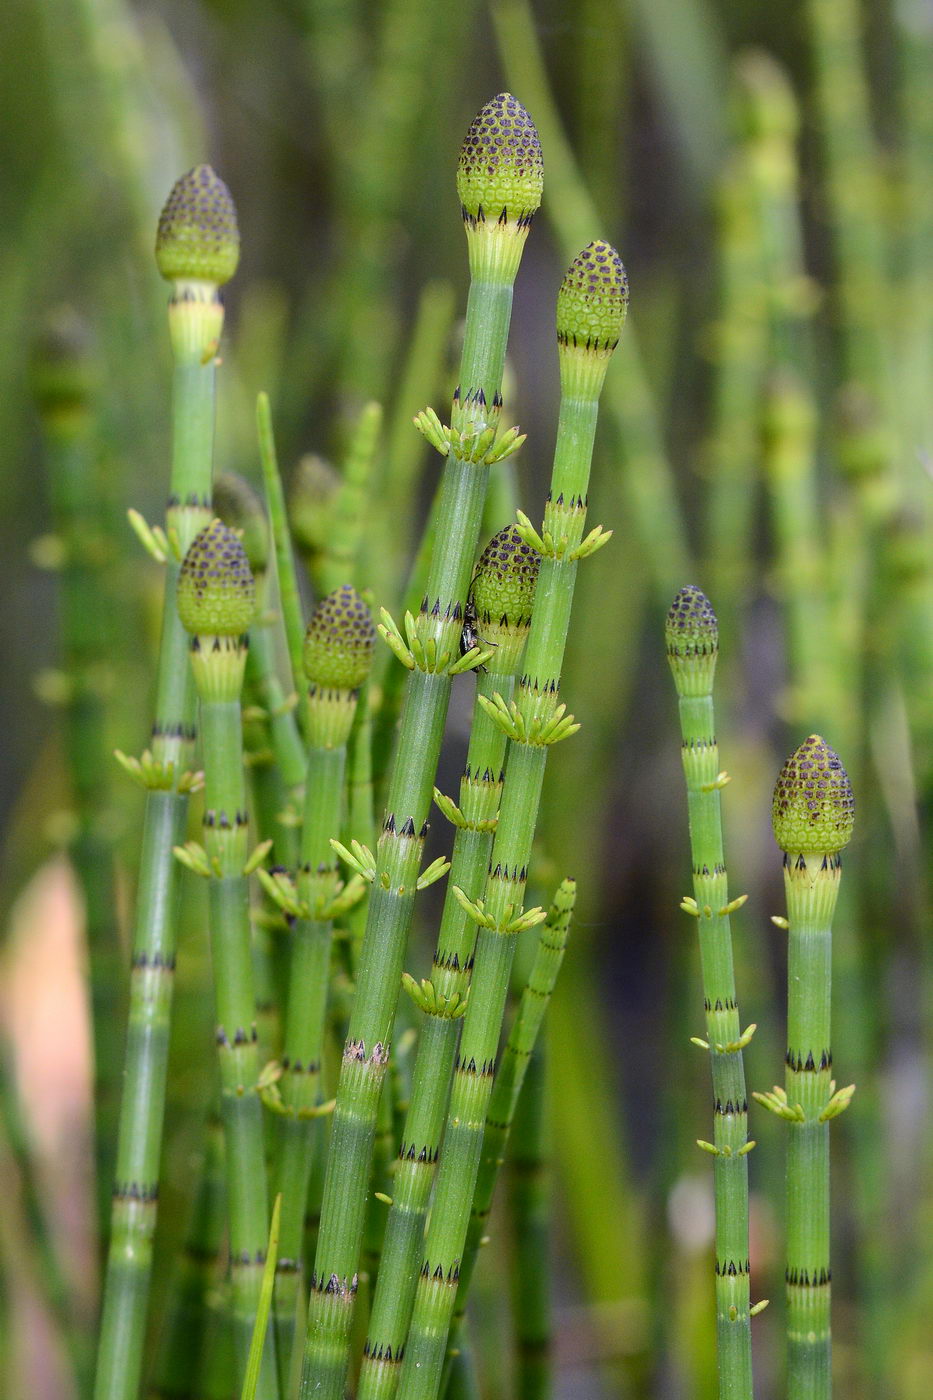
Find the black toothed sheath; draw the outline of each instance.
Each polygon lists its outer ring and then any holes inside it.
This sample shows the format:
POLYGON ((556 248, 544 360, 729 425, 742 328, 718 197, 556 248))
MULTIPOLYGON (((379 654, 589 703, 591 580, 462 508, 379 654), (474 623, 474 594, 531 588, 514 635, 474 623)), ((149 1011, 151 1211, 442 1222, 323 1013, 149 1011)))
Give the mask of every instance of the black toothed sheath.
POLYGON ((715 1281, 720 1400, 752 1400, 752 1370, 749 1256, 748 1153, 750 1149, 743 1049, 754 1027, 742 1035, 736 998, 730 916, 736 906, 729 903, 719 796, 726 777, 720 773, 712 694, 718 651, 718 622, 709 601, 699 589, 689 584, 678 592, 668 614, 665 630, 667 653, 678 696, 693 872, 693 896, 680 906, 697 919, 699 939, 707 1039, 712 1075, 714 1122, 713 1142, 699 1145, 714 1155, 715 1231, 715 1281))
POLYGON ((622 331, 628 298, 627 279, 617 252, 598 241, 579 253, 565 276, 558 296, 557 323, 562 395, 551 487, 541 534, 521 515, 520 533, 542 555, 522 679, 511 705, 501 699, 484 704, 510 738, 502 800, 484 898, 478 902, 461 895, 479 925, 470 995, 456 1065, 442 1153, 399 1389, 405 1400, 432 1400, 438 1393, 479 1166, 516 934, 544 916, 540 910, 523 912, 523 899, 549 745, 575 732, 577 727, 560 698, 560 678, 573 598, 577 561, 607 539, 600 529, 583 538, 588 485, 600 394, 611 355, 622 331))
POLYGON ((464 609, 483 509, 488 465, 503 458, 519 441, 514 429, 496 441, 502 377, 514 282, 528 229, 542 193, 540 145, 531 118, 514 98, 504 93, 483 108, 471 126, 461 152, 457 184, 466 226, 471 275, 460 383, 454 399, 451 426, 445 428, 430 410, 419 416, 418 424, 446 459, 439 493, 437 541, 429 572, 426 595, 417 618, 405 618, 405 637, 389 618, 381 630, 409 671, 396 755, 389 786, 387 809, 372 865, 362 863, 373 884, 357 972, 357 988, 341 1069, 323 1195, 320 1232, 308 1309, 308 1334, 300 1387, 302 1400, 342 1400, 364 1224, 372 1144, 415 893, 445 868, 439 865, 420 874, 424 839, 453 674, 475 663, 475 657, 460 657, 464 609))
POLYGON ((180 560, 200 528, 209 523, 214 432, 214 358, 224 319, 218 290, 236 271, 239 247, 235 210, 227 187, 208 166, 199 166, 177 181, 161 214, 155 252, 160 273, 173 284, 169 321, 174 358, 172 469, 165 533, 177 542, 177 553, 166 547, 166 585, 151 749, 139 759, 124 762, 147 790, 133 940, 130 1004, 111 1225, 95 1385, 95 1400, 134 1400, 139 1393, 156 1214, 176 941, 178 870, 172 851, 184 835, 195 733, 195 694, 187 657, 188 641, 175 606, 180 560))

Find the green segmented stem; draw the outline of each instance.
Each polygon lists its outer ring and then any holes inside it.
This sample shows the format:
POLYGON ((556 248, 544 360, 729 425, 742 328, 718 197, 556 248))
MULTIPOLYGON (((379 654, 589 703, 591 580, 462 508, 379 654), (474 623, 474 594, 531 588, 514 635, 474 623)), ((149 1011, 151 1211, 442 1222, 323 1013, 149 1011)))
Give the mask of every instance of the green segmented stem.
MULTIPOLYGON (((231 1274, 231 1306, 239 1376, 245 1372, 260 1293, 268 1232, 268 1211, 262 1109, 256 1089, 259 1077, 255 995, 247 877, 242 873, 247 860, 247 826, 239 699, 210 699, 202 692, 200 713, 205 780, 204 848, 216 871, 209 884, 209 915, 216 1012, 216 1032, 221 1088, 221 1108, 227 1165, 231 1274)), ((257 1395, 276 1397, 274 1349, 268 1337, 257 1395)))
MULTIPOLYGON (((179 564, 171 552, 168 557, 151 752, 168 785, 147 790, 134 930, 123 1094, 120 1112, 116 1170, 94 1400, 135 1400, 139 1388, 156 1215, 176 937, 178 869, 172 850, 184 837, 188 798, 181 781, 191 765, 195 732, 195 694, 187 658, 188 640, 175 606, 179 564)), ((214 431, 215 374, 213 357, 204 358, 204 345, 219 336, 223 313, 218 301, 192 299, 178 287, 170 306, 170 323, 211 322, 200 336, 175 334, 172 470, 165 528, 176 533, 181 555, 209 518, 214 431)))
MULTIPOLYGON (((279 1371, 284 1395, 294 1337, 296 1298, 300 1283, 303 1234, 313 1148, 321 1140, 312 1114, 321 1102, 321 1082, 333 922, 326 918, 297 918, 291 933, 291 959, 281 1093, 286 1112, 278 1119, 276 1187, 283 1199, 274 1307, 279 1371)), ((340 832, 344 797, 345 743, 333 748, 309 747, 305 806, 298 880, 298 896, 312 905, 332 898, 336 892, 338 867, 328 839, 340 832)))
MULTIPOLYGON (((415 624, 423 646, 436 645, 439 670, 413 669, 408 678, 397 749, 388 794, 386 814, 376 850, 376 867, 358 970, 356 994, 341 1069, 323 1197, 319 1240, 308 1308, 308 1333, 300 1390, 301 1400, 340 1400, 343 1389, 365 1213, 371 1149, 422 854, 432 790, 451 687, 448 666, 458 658, 467 590, 482 514, 488 468, 452 447, 446 458, 439 495, 436 544, 428 575, 427 592, 415 624)), ((496 424, 515 278, 521 247, 535 204, 528 203, 504 222, 503 235, 509 254, 500 264, 472 253, 479 241, 487 252, 496 245, 473 214, 466 227, 471 250, 471 277, 459 389, 453 404, 452 428, 481 430, 496 424)))
POLYGON ((752 1369, 749 1280, 748 1151, 748 1108, 733 964, 727 873, 723 849, 719 777, 719 753, 716 739, 712 689, 718 646, 718 629, 713 611, 703 594, 691 585, 677 594, 667 619, 668 654, 677 690, 687 795, 694 891, 698 926, 707 1038, 711 1062, 714 1116, 715 1258, 719 1393, 723 1400, 752 1400, 752 1369))
MULTIPOLYGON (((481 1157, 460 1273, 456 1312, 447 1353, 455 1349, 478 1253, 486 1231, 496 1185, 518 1107, 525 1102, 523 1088, 564 955, 576 894, 575 881, 565 878, 557 890, 540 933, 534 960, 495 1078, 486 1119, 481 1157)), ((535 1268, 520 1275, 528 1281, 530 1315, 532 1332, 548 1313, 546 1289, 548 1274, 537 1259, 535 1268)), ((527 1204, 533 1219, 537 1214, 543 1185, 537 1153, 532 1154, 527 1182, 515 1180, 515 1188, 523 1195, 524 1185, 529 1189, 527 1204)), ((530 1152, 543 1130, 543 1084, 539 1082, 534 1092, 538 1100, 527 1116, 526 1127, 534 1133, 525 1145, 530 1152)), ((531 1252, 547 1245, 546 1229, 542 1238, 527 1241, 531 1252)), ((520 1250, 524 1243, 520 1230, 516 1235, 520 1250)), ((534 1370, 533 1357, 529 1352, 529 1366, 534 1370)))
MULTIPOLYGON (((359 1382, 359 1400, 387 1400, 397 1392, 401 1357, 413 1305, 428 1205, 446 1116, 449 1091, 461 1020, 429 1009, 420 1036, 409 1109, 402 1136, 382 1254, 380 1277, 373 1302, 359 1382)), ((431 976, 435 993, 440 997, 464 997, 468 991, 476 934, 475 923, 452 893, 455 885, 474 899, 482 896, 493 842, 493 831, 478 829, 476 823, 492 821, 498 809, 506 747, 506 736, 479 704, 478 696, 499 693, 510 700, 514 686, 514 671, 497 671, 495 651, 487 674, 480 673, 466 765, 460 788, 459 809, 472 821, 457 828, 431 976)))
POLYGON ((504 789, 485 892, 485 924, 479 928, 470 996, 455 1069, 442 1155, 399 1386, 406 1400, 432 1400, 438 1393, 477 1175, 515 941, 512 920, 521 913, 547 755, 547 742, 538 736, 559 715, 561 674, 577 566, 574 551, 582 539, 600 390, 624 319, 627 291, 621 260, 606 244, 591 244, 572 264, 557 299, 562 393, 551 484, 545 517, 545 533, 561 545, 542 557, 525 660, 515 708, 522 737, 509 744, 504 789), (609 325, 594 327, 586 294, 579 288, 592 264, 598 264, 609 278, 610 290, 595 299, 600 312, 609 311, 609 325))
POLYGON ((824 857, 810 855, 784 859, 788 917, 788 1046, 785 1074, 787 1101, 802 1108, 804 1118, 788 1124, 786 1220, 787 1358, 789 1400, 827 1400, 831 1393, 831 1320, 829 1123, 819 1119, 831 1096, 832 1061, 830 1031, 831 962, 831 921, 838 891, 839 868, 838 857, 824 868, 824 857), (816 879, 794 878, 816 867, 816 879))
POLYGON ((841 877, 841 851, 851 838, 854 819, 852 788, 839 758, 818 735, 811 735, 785 763, 775 787, 772 816, 775 839, 784 853, 784 876, 788 915, 788 998, 785 1091, 758 1097, 788 1121, 786 1224, 787 1363, 789 1400, 828 1400, 831 1395, 831 1314, 829 1120, 849 1104, 854 1085, 836 1094, 833 1080, 830 1026, 831 990, 831 925, 841 877))

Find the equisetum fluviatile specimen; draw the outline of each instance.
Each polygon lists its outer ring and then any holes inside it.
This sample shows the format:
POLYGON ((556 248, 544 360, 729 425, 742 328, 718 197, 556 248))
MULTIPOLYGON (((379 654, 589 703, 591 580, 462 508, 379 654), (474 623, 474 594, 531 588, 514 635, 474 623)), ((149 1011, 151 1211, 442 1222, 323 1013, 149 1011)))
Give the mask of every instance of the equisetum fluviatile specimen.
POLYGON ((786 761, 775 786, 771 816, 775 840, 782 851, 788 917, 773 920, 788 932, 788 999, 785 1086, 753 1097, 788 1123, 786 1189, 786 1273, 788 1394, 791 1400, 828 1400, 831 1394, 831 1313, 829 1122, 849 1105, 855 1085, 837 1089, 832 1076, 831 1025, 831 925, 841 878, 841 852, 851 839, 854 822, 854 798, 849 778, 838 756, 819 735, 810 735, 786 761))
POLYGON ((483 703, 510 739, 504 787, 484 897, 477 901, 460 894, 478 925, 473 977, 456 1064, 442 1154, 399 1387, 406 1400, 429 1400, 438 1394, 482 1148, 516 933, 544 917, 543 911, 522 908, 548 748, 578 729, 560 698, 560 679, 578 561, 606 542, 607 534, 599 526, 584 538, 587 492, 600 396, 609 362, 621 334, 629 299, 626 275, 618 254, 604 242, 593 242, 579 254, 565 275, 557 298, 557 332, 561 385, 561 401, 551 485, 541 534, 520 514, 520 533, 542 556, 522 677, 511 705, 500 697, 483 703))
MULTIPOLYGON (((198 533, 184 557, 177 590, 178 615, 190 636, 190 658, 198 694, 204 782, 203 846, 190 841, 176 851, 185 864, 208 879, 209 918, 221 1108, 226 1158, 232 1319, 238 1376, 245 1373, 261 1286, 269 1224, 262 1105, 256 1090, 260 1074, 248 886, 248 873, 267 852, 263 845, 250 857, 242 741, 241 695, 247 655, 247 633, 255 614, 255 583, 241 540, 217 518, 198 533)), ((272 1336, 267 1338, 256 1396, 261 1400, 275 1400, 277 1393, 272 1336)))
POLYGON ((159 220, 155 254, 160 273, 173 284, 168 321, 174 360, 172 462, 165 530, 152 530, 137 516, 131 517, 145 545, 167 568, 152 743, 139 759, 124 759, 124 765, 147 790, 133 939, 129 1019, 111 1226, 94 1400, 135 1400, 139 1389, 156 1213, 175 953, 179 871, 172 850, 184 837, 188 798, 194 779, 195 695, 188 659, 188 640, 174 604, 181 560, 198 531, 210 521, 214 431, 215 355, 224 321, 218 288, 232 277, 238 264, 239 240, 235 209, 227 187, 209 167, 199 165, 175 184, 159 220))
POLYGON ((699 1145, 714 1156, 716 1306, 720 1396, 725 1400, 752 1400, 749 1256, 748 1151, 754 1146, 747 1136, 748 1110, 742 1050, 754 1034, 754 1024, 742 1032, 736 998, 730 915, 745 902, 743 897, 729 902, 719 796, 728 776, 720 771, 712 692, 718 654, 718 623, 710 602, 697 586, 682 587, 670 607, 665 628, 667 654, 677 693, 682 739, 681 753, 686 782, 694 893, 680 905, 698 924, 707 1039, 693 1042, 709 1051, 712 1075, 714 1118, 713 1140, 699 1145))
POLYGON ((536 130, 525 109, 509 94, 500 94, 475 117, 461 150, 457 186, 465 222, 471 278, 459 383, 448 428, 428 409, 417 423, 445 458, 438 506, 436 543, 428 574, 426 593, 417 617, 406 616, 403 631, 386 615, 381 631, 409 672, 385 815, 375 854, 362 851, 358 870, 373 883, 357 973, 357 989, 341 1068, 324 1189, 319 1240, 309 1302, 307 1339, 300 1396, 339 1400, 343 1392, 365 1214, 372 1143, 416 891, 444 873, 446 862, 421 870, 424 837, 453 674, 477 663, 477 653, 460 656, 464 609, 482 515, 488 466, 515 450, 521 439, 515 428, 496 438, 502 404, 500 394, 514 283, 524 243, 542 192, 542 162, 536 130))

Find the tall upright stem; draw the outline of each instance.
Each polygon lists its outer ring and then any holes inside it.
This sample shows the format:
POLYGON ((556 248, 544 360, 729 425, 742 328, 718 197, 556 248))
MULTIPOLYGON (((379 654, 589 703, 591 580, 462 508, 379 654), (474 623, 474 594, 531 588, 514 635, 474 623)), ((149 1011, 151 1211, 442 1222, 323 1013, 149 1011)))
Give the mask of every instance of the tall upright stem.
POLYGON ((700 1144, 714 1154, 716 1313, 720 1400, 752 1400, 752 1365, 749 1279, 748 1110, 742 1049, 750 1035, 742 1036, 735 987, 727 873, 723 848, 720 797, 722 782, 711 692, 718 650, 718 624, 709 602, 697 587, 688 586, 679 592, 669 612, 666 628, 668 654, 679 698, 683 766, 686 779, 694 894, 682 907, 696 917, 699 937, 707 1039, 712 1077, 714 1116, 713 1142, 700 1144))
POLYGON ((320 1233, 308 1311, 308 1332, 300 1396, 341 1400, 345 1375, 363 1229, 372 1143, 425 837, 432 790, 454 670, 458 668, 464 609, 486 488, 486 453, 477 455, 477 443, 497 422, 514 281, 529 220, 540 198, 540 159, 533 124, 513 98, 499 97, 477 117, 472 148, 465 144, 459 189, 467 220, 472 275, 459 389, 453 405, 450 443, 440 490, 436 544, 422 606, 410 629, 409 675, 384 821, 376 852, 373 885, 357 974, 357 989, 341 1069, 323 1196, 320 1233), (487 163, 499 172, 492 188, 505 217, 496 224, 486 221, 481 200, 487 163), (474 165, 477 141, 483 151, 491 130, 501 141, 474 165))
MULTIPOLYGON (((173 453, 166 531, 178 536, 179 558, 168 554, 155 712, 150 749, 135 769, 147 789, 130 976, 129 1017, 114 1189, 94 1400, 134 1400, 139 1390, 156 1217, 175 953, 179 872, 172 850, 184 837, 195 732, 195 698, 187 657, 188 640, 175 608, 180 557, 210 516, 215 381, 214 358, 203 359, 202 344, 175 336, 173 453)), ((174 321, 192 317, 192 305, 177 291, 169 312, 174 321)), ((223 317, 215 293, 213 302, 204 308, 213 319, 215 340, 223 317)))
POLYGON ((412 1319, 399 1386, 406 1400, 431 1400, 438 1393, 480 1159, 516 933, 544 915, 540 910, 525 915, 522 905, 549 745, 575 730, 560 701, 560 680, 578 559, 589 550, 582 543, 598 401, 609 359, 620 335, 627 303, 627 283, 620 259, 608 245, 595 242, 577 257, 564 279, 557 304, 562 394, 551 486, 542 535, 526 523, 522 534, 542 555, 523 675, 511 707, 503 700, 488 706, 510 737, 503 796, 483 902, 466 901, 479 925, 471 990, 455 1070, 444 1143, 412 1319))

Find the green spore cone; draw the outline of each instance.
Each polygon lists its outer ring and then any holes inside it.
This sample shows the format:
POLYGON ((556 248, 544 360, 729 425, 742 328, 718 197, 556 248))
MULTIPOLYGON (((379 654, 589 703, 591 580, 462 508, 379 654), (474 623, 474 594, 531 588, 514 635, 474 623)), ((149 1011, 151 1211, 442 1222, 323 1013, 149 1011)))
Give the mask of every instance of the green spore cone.
POLYGON ((480 109, 470 126, 461 148, 457 173, 457 190, 467 231, 472 275, 495 279, 505 273, 514 276, 528 230, 541 201, 543 186, 543 161, 537 129, 525 108, 510 93, 500 93, 480 109))
POLYGON ((209 165, 203 164, 195 167, 176 181, 163 208, 159 221, 155 248, 157 265, 162 276, 169 281, 201 281, 222 285, 233 277, 239 261, 239 234, 235 207, 229 189, 209 165))
POLYGON ((810 735, 785 762, 775 786, 772 805, 772 823, 775 839, 780 848, 789 855, 807 852, 836 855, 850 842, 854 823, 854 796, 847 772, 835 751, 818 735, 810 735))
POLYGON ((255 582, 243 545, 235 533, 217 518, 198 533, 185 555, 179 578, 177 600, 179 616, 187 631, 196 636, 234 637, 245 634, 255 613, 256 595, 255 582))
POLYGON ((461 148, 457 172, 457 189, 465 217, 472 221, 489 221, 505 218, 518 222, 529 222, 540 205, 543 189, 543 159, 537 130, 528 112, 513 95, 502 92, 486 103, 474 117, 461 148))
POLYGON ((718 621, 711 604, 703 592, 696 585, 687 585, 679 591, 670 607, 665 624, 665 639, 668 658, 678 695, 682 697, 706 695, 711 692, 718 653, 718 621))
POLYGON ((315 687, 357 690, 367 678, 372 662, 375 639, 375 631, 368 606, 353 586, 346 584, 332 591, 318 606, 307 628, 303 651, 303 662, 305 674, 310 684, 315 687))
POLYGON ((244 478, 234 473, 222 473, 215 478, 213 490, 213 507, 218 518, 240 537, 250 569, 254 575, 263 573, 267 569, 269 554, 269 529, 264 505, 257 492, 244 478))
POLYGON ((565 394, 580 398, 594 398, 601 389, 611 355, 620 338, 628 309, 629 292, 627 275, 620 256, 608 243, 597 240, 587 245, 574 259, 563 278, 557 298, 557 330, 562 388, 565 394))
MULTIPOLYGON (((514 525, 510 525, 495 534, 484 549, 477 564, 470 595, 479 645, 503 649, 510 663, 514 654, 516 662, 527 638, 541 556, 524 541, 514 525)), ((507 670, 502 657, 497 657, 497 670, 507 670)))
POLYGON ((307 720, 309 741, 315 746, 328 749, 346 744, 352 727, 358 695, 370 672, 374 652, 375 631, 368 606, 352 586, 347 584, 336 589, 322 600, 309 622, 303 649, 303 665, 308 684, 307 720))

